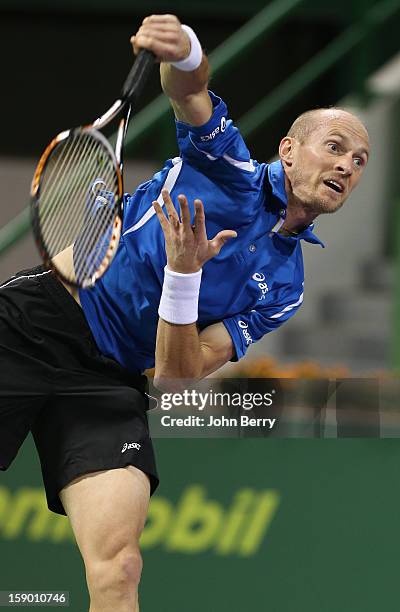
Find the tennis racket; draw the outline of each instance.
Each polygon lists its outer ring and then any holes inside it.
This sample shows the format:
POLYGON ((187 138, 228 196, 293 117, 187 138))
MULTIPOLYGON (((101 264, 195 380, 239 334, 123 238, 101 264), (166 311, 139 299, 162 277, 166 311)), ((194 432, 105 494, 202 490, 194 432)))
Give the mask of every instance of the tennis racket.
POLYGON ((54 270, 60 279, 72 287, 85 288, 93 286, 109 267, 118 247, 122 223, 123 183, 123 145, 132 107, 136 102, 151 71, 154 61, 154 55, 145 49, 140 51, 124 83, 121 94, 108 111, 91 124, 61 132, 52 140, 43 153, 36 168, 31 187, 31 219, 33 231, 38 248, 45 265, 54 270), (120 119, 114 148, 101 131, 116 118, 120 119))

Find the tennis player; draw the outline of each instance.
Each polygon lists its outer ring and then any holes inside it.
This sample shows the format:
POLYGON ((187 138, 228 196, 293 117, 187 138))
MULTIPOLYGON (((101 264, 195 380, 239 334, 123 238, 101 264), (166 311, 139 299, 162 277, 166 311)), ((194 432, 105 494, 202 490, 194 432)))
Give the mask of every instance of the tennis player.
POLYGON ((132 40, 135 54, 142 48, 151 49, 161 63, 161 84, 175 111, 180 156, 168 161, 163 169, 124 200, 123 237, 111 268, 93 289, 73 293, 56 279, 52 272, 41 267, 22 272, 0 285, 0 467, 7 469, 31 429, 40 457, 48 505, 53 512, 68 514, 83 557, 93 612, 126 612, 139 609, 137 596, 142 564, 138 541, 144 525, 150 494, 156 489, 158 479, 147 422, 144 370, 155 365, 155 383, 163 389, 175 388, 181 379, 200 379, 229 361, 242 358, 250 344, 286 322, 303 302, 303 269, 301 239, 321 246, 312 226, 317 215, 338 211, 360 180, 368 159, 369 143, 367 131, 357 117, 341 109, 321 109, 299 116, 279 145, 279 161, 269 164, 253 161, 239 132, 228 117, 226 104, 207 89, 209 66, 195 33, 170 14, 148 16, 132 40))

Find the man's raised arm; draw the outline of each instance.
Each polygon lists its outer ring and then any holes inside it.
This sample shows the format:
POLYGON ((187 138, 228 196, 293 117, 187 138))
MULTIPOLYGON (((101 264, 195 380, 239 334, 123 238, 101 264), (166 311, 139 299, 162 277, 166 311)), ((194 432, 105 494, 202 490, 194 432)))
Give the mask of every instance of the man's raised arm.
POLYGON ((145 18, 136 35, 131 38, 135 55, 143 48, 152 51, 161 63, 160 68, 161 82, 164 93, 169 97, 177 119, 191 125, 198 126, 205 124, 210 118, 212 114, 212 104, 207 90, 209 75, 209 66, 207 58, 203 52, 196 36, 190 28, 181 24, 175 15, 152 15, 145 18))

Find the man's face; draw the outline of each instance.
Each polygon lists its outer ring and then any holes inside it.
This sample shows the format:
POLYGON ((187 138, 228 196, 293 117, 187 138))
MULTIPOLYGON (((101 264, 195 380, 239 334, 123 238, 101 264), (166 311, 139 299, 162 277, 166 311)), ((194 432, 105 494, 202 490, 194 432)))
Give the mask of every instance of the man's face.
MULTIPOLYGON (((285 163, 285 157, 281 155, 293 195, 297 201, 301 202, 304 208, 315 214, 332 213, 338 210, 358 183, 368 160, 369 148, 369 141, 367 131, 357 118, 349 113, 335 109, 321 112, 321 120, 317 120, 314 128, 302 143, 295 139, 283 139, 281 147, 285 140, 289 140, 289 163, 285 163)), ((285 154, 285 145, 282 150, 285 154)))

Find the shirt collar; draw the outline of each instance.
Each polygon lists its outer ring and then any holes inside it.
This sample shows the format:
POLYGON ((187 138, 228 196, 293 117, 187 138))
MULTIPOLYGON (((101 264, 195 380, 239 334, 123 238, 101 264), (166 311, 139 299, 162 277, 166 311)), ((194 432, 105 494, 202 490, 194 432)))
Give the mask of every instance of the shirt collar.
POLYGON ((268 180, 270 184, 272 191, 272 195, 278 199, 285 209, 287 208, 287 196, 285 186, 285 175, 284 170, 282 164, 280 160, 271 163, 268 167, 268 180))
MULTIPOLYGON (((277 205, 280 206, 278 221, 271 230, 272 232, 277 233, 285 221, 288 201, 285 186, 285 175, 283 166, 280 160, 278 160, 268 165, 268 180, 273 197, 274 197, 278 200, 277 205)), ((312 223, 296 236, 282 237, 291 240, 298 240, 302 239, 313 244, 318 244, 324 248, 326 247, 323 242, 313 233, 314 224, 312 223)))

